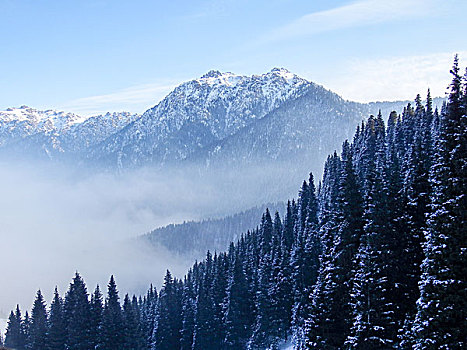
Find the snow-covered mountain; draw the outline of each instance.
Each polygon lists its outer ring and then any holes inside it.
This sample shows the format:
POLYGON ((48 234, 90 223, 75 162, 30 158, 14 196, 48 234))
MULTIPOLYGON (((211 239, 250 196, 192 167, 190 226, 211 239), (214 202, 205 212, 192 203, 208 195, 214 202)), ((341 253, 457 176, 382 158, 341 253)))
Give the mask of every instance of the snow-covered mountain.
POLYGON ((215 71, 211 71, 200 78, 182 84, 176 88, 156 106, 148 110, 138 119, 108 139, 94 150, 92 157, 97 160, 124 167, 146 164, 165 164, 186 158, 191 154, 229 136, 263 117, 287 101, 292 100, 306 93, 313 84, 284 69, 276 68, 263 75, 243 76, 215 71))
POLYGON ((377 102, 364 104, 347 101, 321 86, 306 80, 282 68, 275 68, 265 74, 248 76, 211 71, 200 78, 183 83, 170 92, 162 101, 141 115, 126 113, 112 113, 86 118, 70 113, 51 111, 40 111, 25 106, 0 112, 0 153, 4 155, 42 157, 64 160, 76 160, 111 169, 124 169, 147 165, 158 166, 186 163, 202 168, 223 164, 235 165, 254 164, 263 161, 285 161, 297 163, 314 170, 310 162, 315 162, 320 167, 325 156, 339 147, 341 142, 352 135, 357 124, 369 115, 378 113, 379 108, 386 117, 393 110, 401 111, 408 101, 392 102, 377 102))
POLYGON ((122 128, 138 116, 127 112, 117 113, 109 113, 88 118, 74 114, 50 110, 42 111, 25 106, 19 108, 10 108, 5 111, 0 111, 0 150, 4 155, 19 156, 29 156, 42 158, 73 157, 81 158, 88 148, 95 145, 122 128))

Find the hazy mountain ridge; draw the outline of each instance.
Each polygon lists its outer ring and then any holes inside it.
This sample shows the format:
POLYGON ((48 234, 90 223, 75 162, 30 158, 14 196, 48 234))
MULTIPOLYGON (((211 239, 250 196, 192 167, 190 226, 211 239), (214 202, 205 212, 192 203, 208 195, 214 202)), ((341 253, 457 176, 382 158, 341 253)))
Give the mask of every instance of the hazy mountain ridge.
POLYGON ((270 203, 245 210, 239 213, 220 218, 216 218, 199 221, 190 221, 179 224, 172 224, 158 228, 138 238, 141 240, 148 243, 156 249, 161 246, 170 252, 177 254, 190 261, 204 258, 207 250, 214 252, 221 252, 227 250, 230 243, 238 240, 241 234, 245 234, 249 230, 254 230, 260 221, 267 207, 273 214, 277 211, 284 216, 286 206, 285 203, 270 203))
MULTIPOLYGON (((126 112, 112 113, 86 118, 74 114, 50 110, 40 111, 26 106, 0 111, 0 150, 3 154, 84 162, 108 169, 125 169, 148 165, 159 166, 184 162, 194 163, 201 168, 217 165, 238 166, 266 161, 293 161, 299 158, 302 164, 309 167, 312 160, 316 165, 314 171, 319 173, 322 159, 339 146, 340 141, 350 137, 355 129, 355 125, 370 114, 376 114, 381 108, 384 118, 393 110, 401 110, 410 101, 360 103, 348 101, 321 86, 306 80, 282 68, 274 68, 270 72, 260 75, 245 76, 211 71, 199 78, 180 84, 158 104, 141 115, 126 112)), ((441 104, 442 99, 435 99, 435 105, 441 104)))
POLYGON ((200 78, 181 84, 157 105, 144 113, 141 117, 107 140, 92 153, 92 159, 109 161, 122 167, 146 164, 163 164, 187 158, 192 153, 232 134, 264 116, 285 102, 303 95, 313 84, 283 69, 276 68, 263 75, 243 76, 215 71, 211 71, 200 78))
POLYGON ((138 116, 127 112, 111 113, 90 117, 84 117, 71 113, 51 110, 41 111, 24 105, 19 108, 10 108, 5 111, 0 111, 0 147, 3 152, 28 156, 52 158, 73 156, 81 158, 88 148, 100 142, 126 125, 138 116))

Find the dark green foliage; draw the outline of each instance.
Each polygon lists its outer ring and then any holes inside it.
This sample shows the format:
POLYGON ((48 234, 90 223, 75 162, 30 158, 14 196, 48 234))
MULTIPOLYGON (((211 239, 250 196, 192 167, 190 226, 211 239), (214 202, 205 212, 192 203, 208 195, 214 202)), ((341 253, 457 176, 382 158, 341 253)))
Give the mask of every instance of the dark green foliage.
POLYGON ((153 349, 160 350, 180 349, 180 345, 181 331, 183 323, 181 315, 182 308, 181 301, 181 296, 182 292, 177 279, 173 279, 171 273, 167 271, 164 281, 164 285, 159 295, 155 328, 153 334, 153 349))
POLYGON ((108 290, 102 317, 101 338, 101 348, 105 350, 112 350, 125 349, 124 344, 124 325, 121 307, 116 284, 113 276, 111 276, 108 286, 108 290))
POLYGON ((461 349, 467 346, 466 330, 467 326, 467 236, 466 232, 467 184, 467 117, 465 107, 465 98, 456 55, 452 72, 453 78, 447 107, 441 116, 439 132, 431 175, 433 190, 431 196, 431 211, 428 218, 424 249, 424 256, 420 288, 421 294, 417 304, 418 308, 414 329, 415 330, 415 349, 461 349))
POLYGON ((12 310, 9 316, 5 337, 5 346, 16 349, 20 350, 24 350, 26 343, 26 336, 24 332, 22 321, 21 312, 18 304, 14 313, 12 310))
POLYGON ((65 350, 66 336, 67 336, 66 331, 64 314, 63 305, 63 301, 58 292, 57 288, 55 288, 54 297, 50 306, 49 316, 48 321, 47 344, 47 350, 65 350))
POLYGON ((346 141, 343 146, 342 157, 342 165, 339 178, 336 205, 331 207, 332 211, 330 214, 333 219, 331 229, 336 231, 328 256, 322 257, 323 264, 320 272, 320 276, 312 297, 312 304, 307 329, 307 344, 313 344, 313 346, 329 349, 341 347, 351 326, 350 286, 354 271, 354 262, 363 228, 362 215, 362 200, 354 170, 350 145, 346 141))
POLYGON ((103 303, 103 297, 99 287, 99 285, 97 285, 94 292, 91 296, 90 307, 90 339, 92 348, 100 348, 102 344, 102 336, 101 331, 102 333, 103 303))
POLYGON ((252 302, 252 297, 249 292, 248 281, 243 267, 240 253, 236 250, 232 264, 228 289, 227 296, 226 312, 224 321, 226 330, 225 345, 225 349, 241 349, 245 348, 251 333, 251 328, 253 323, 252 312, 253 307, 252 302))
POLYGON ((129 349, 140 350, 144 349, 146 345, 141 328, 139 310, 137 300, 135 295, 130 301, 130 297, 126 294, 124 299, 122 311, 123 321, 123 330, 124 334, 123 349, 129 349))
POLYGON ((44 299, 40 290, 36 293, 36 298, 33 305, 29 329, 29 335, 27 343, 28 343, 27 348, 33 350, 42 350, 46 349, 47 345, 47 313, 44 299))
POLYGON ((64 307, 65 325, 67 333, 66 347, 70 350, 88 350, 92 345, 91 333, 90 310, 90 304, 88 298, 88 294, 86 286, 81 276, 76 272, 75 276, 65 296, 64 307))

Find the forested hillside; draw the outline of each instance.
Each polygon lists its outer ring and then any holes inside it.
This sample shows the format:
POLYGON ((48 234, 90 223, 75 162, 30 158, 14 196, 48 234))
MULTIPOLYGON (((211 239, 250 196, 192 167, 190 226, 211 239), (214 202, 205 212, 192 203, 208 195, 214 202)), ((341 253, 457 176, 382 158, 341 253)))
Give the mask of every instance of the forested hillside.
POLYGON ((159 350, 190 349, 275 349, 282 340, 292 338, 297 349, 464 349, 467 345, 467 238, 466 234, 467 174, 467 73, 463 78, 455 58, 448 101, 440 111, 434 109, 429 91, 425 103, 419 96, 400 113, 392 112, 386 124, 382 115, 371 116, 358 127, 352 140, 344 142, 340 153, 335 152, 327 158, 322 179, 315 188, 314 176, 303 182, 297 199, 289 202, 284 217, 265 210, 258 228, 244 234, 224 252, 212 255, 209 251, 204 260, 195 264, 181 280, 167 271, 162 288, 158 293, 152 286, 144 297, 124 297, 121 305, 113 275, 110 280, 105 301, 98 286, 90 297, 81 275, 76 274, 63 299, 56 290, 50 309, 46 307, 42 292, 38 291, 31 314, 23 316, 19 308, 11 312, 5 342, 6 346, 18 349, 144 349, 159 350))
POLYGON ((185 222, 181 224, 173 224, 158 228, 140 237, 141 240, 148 243, 156 248, 161 246, 171 252, 187 258, 191 258, 191 261, 204 257, 206 250, 215 251, 225 251, 228 247, 230 242, 235 241, 239 238, 241 234, 257 227, 260 219, 266 208, 283 213, 286 205, 282 202, 273 204, 271 203, 257 207, 252 208, 236 214, 221 218, 185 222))

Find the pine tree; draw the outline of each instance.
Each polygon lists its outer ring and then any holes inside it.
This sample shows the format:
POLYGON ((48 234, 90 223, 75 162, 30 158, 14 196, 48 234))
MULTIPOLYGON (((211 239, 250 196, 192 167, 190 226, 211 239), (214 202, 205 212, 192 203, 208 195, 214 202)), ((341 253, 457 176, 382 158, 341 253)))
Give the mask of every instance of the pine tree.
POLYGON ((31 324, 28 312, 26 309, 24 319, 22 322, 21 326, 24 340, 25 344, 24 346, 27 350, 29 346, 30 336, 30 324, 31 324))
POLYGON ((167 270, 164 280, 164 285, 159 295, 156 321, 155 325, 155 329, 153 333, 153 349, 158 350, 163 350, 180 349, 180 335, 182 327, 181 308, 181 291, 178 290, 179 286, 177 280, 172 278, 171 272, 167 270))
POLYGON ((287 248, 285 243, 282 224, 279 213, 276 211, 274 221, 274 236, 272 258, 272 268, 271 287, 269 291, 269 297, 271 301, 271 328, 272 344, 276 343, 280 340, 288 338, 291 324, 291 314, 293 302, 291 277, 290 258, 290 252, 287 248))
POLYGON ((229 282, 225 318, 226 335, 225 342, 225 348, 234 350, 245 348, 251 333, 251 329, 253 321, 251 317, 252 311, 251 297, 249 290, 248 282, 242 264, 240 253, 236 250, 234 259, 232 263, 229 282))
POLYGON ((311 309, 311 302, 310 295, 317 280, 320 263, 319 259, 321 252, 321 244, 319 236, 318 217, 318 204, 313 175, 310 174, 309 182, 304 184, 300 193, 299 206, 306 205, 305 210, 300 210, 300 216, 305 216, 304 222, 301 218, 298 225, 295 226, 295 240, 292 249, 291 263, 292 269, 294 297, 293 314, 293 330, 297 339, 303 340, 304 336, 302 333, 306 319, 308 319, 311 309), (301 198, 305 196, 305 201, 301 198))
MULTIPOLYGON (((137 303, 133 302, 127 294, 126 294, 124 299, 122 312, 124 337, 123 345, 122 349, 129 349, 140 350, 144 349, 145 343, 141 341, 144 340, 140 325, 138 312, 137 307, 137 303)), ((136 297, 133 298, 136 300, 136 297)))
POLYGON ((214 334, 216 328, 215 323, 214 304, 212 296, 213 270, 213 262, 211 253, 208 250, 204 265, 204 272, 202 277, 198 286, 196 304, 195 322, 193 344, 193 350, 199 350, 206 349, 206 350, 218 348, 219 344, 216 344, 214 334))
POLYGON ((451 72, 453 76, 447 108, 442 115, 434 162, 431 173, 433 192, 431 198, 431 212, 428 219, 428 226, 425 237, 424 254, 420 287, 420 298, 417 303, 418 311, 415 322, 416 344, 415 349, 461 349, 467 346, 465 331, 467 327, 467 285, 466 281, 467 271, 467 237, 466 232, 467 184, 466 180, 467 168, 467 118, 463 104, 464 100, 461 77, 459 73, 457 54, 451 72))
POLYGON ((182 297, 182 320, 181 343, 180 350, 191 350, 193 343, 193 338, 195 323, 196 301, 196 296, 194 276, 197 274, 198 263, 195 263, 193 269, 189 271, 185 277, 184 283, 184 287, 182 297))
POLYGON ((90 323, 91 321, 90 334, 91 347, 96 349, 101 347, 102 343, 102 335, 101 333, 102 329, 103 307, 103 297, 99 285, 97 285, 94 292, 91 296, 90 307, 90 323))
POLYGON ((72 282, 66 294, 64 304, 64 314, 66 326, 67 336, 66 346, 68 350, 86 350, 90 349, 92 343, 91 338, 90 306, 88 298, 88 294, 86 286, 81 276, 76 272, 72 282))
POLYGON ((158 294, 156 288, 151 284, 146 296, 145 301, 142 307, 141 320, 142 327, 142 331, 145 336, 146 341, 148 345, 148 349, 151 349, 153 341, 154 335, 154 331, 156 324, 157 311, 158 299, 158 294))
POLYGON ((257 285, 255 298, 256 312, 256 318, 252 336, 249 346, 251 349, 263 348, 269 344, 271 340, 271 301, 269 295, 269 291, 271 286, 272 266, 272 247, 274 231, 272 219, 269 210, 266 208, 266 212, 263 216, 259 231, 260 243, 260 259, 258 269, 257 285))
POLYGON ((102 341, 101 348, 105 350, 112 350, 125 349, 124 344, 124 333, 122 312, 119 300, 118 292, 114 277, 112 275, 109 282, 107 295, 103 312, 102 323, 102 341))
POLYGON ((311 315, 307 322, 307 346, 311 348, 338 349, 342 347, 350 328, 351 311, 350 306, 350 285, 354 270, 353 262, 358 249, 363 226, 362 219, 362 201, 353 165, 352 156, 349 143, 347 141, 343 144, 342 157, 342 166, 338 184, 338 195, 332 216, 336 231, 329 256, 324 260, 324 264, 320 272, 320 282, 317 286, 312 297, 311 315))
POLYGON ((47 332, 47 313, 44 299, 40 290, 38 290, 36 296, 33 306, 31 316, 29 331, 29 335, 28 344, 27 348, 33 350, 42 350, 46 349, 47 339, 46 340, 47 332))
POLYGON ((370 187, 365 199, 365 206, 364 216, 365 224, 357 256, 357 267, 352 286, 351 299, 354 317, 352 329, 346 344, 350 349, 384 349, 393 347, 397 339, 398 326, 394 316, 397 310, 398 306, 394 299, 394 290, 397 286, 397 278, 393 266, 396 262, 394 250, 396 236, 392 226, 387 217, 388 207, 387 160, 386 160, 384 123, 379 115, 370 128, 374 134, 373 167, 370 162, 367 177, 370 187))
POLYGON ((26 342, 25 335, 23 331, 21 313, 19 306, 17 304, 15 312, 11 311, 9 317, 5 335, 5 346, 13 349, 24 350, 26 342))
POLYGON ((214 255, 213 263, 214 269, 213 271, 214 275, 212 285, 212 295, 214 315, 213 334, 213 343, 218 349, 223 347, 223 343, 225 338, 225 328, 223 322, 224 312, 224 308, 227 296, 229 261, 225 253, 220 253, 218 256, 214 255))
POLYGON ((58 292, 57 288, 56 286, 54 293, 54 297, 51 303, 50 308, 48 321, 47 342, 47 350, 65 350, 66 336, 66 331, 64 315, 63 306, 63 301, 58 292))

